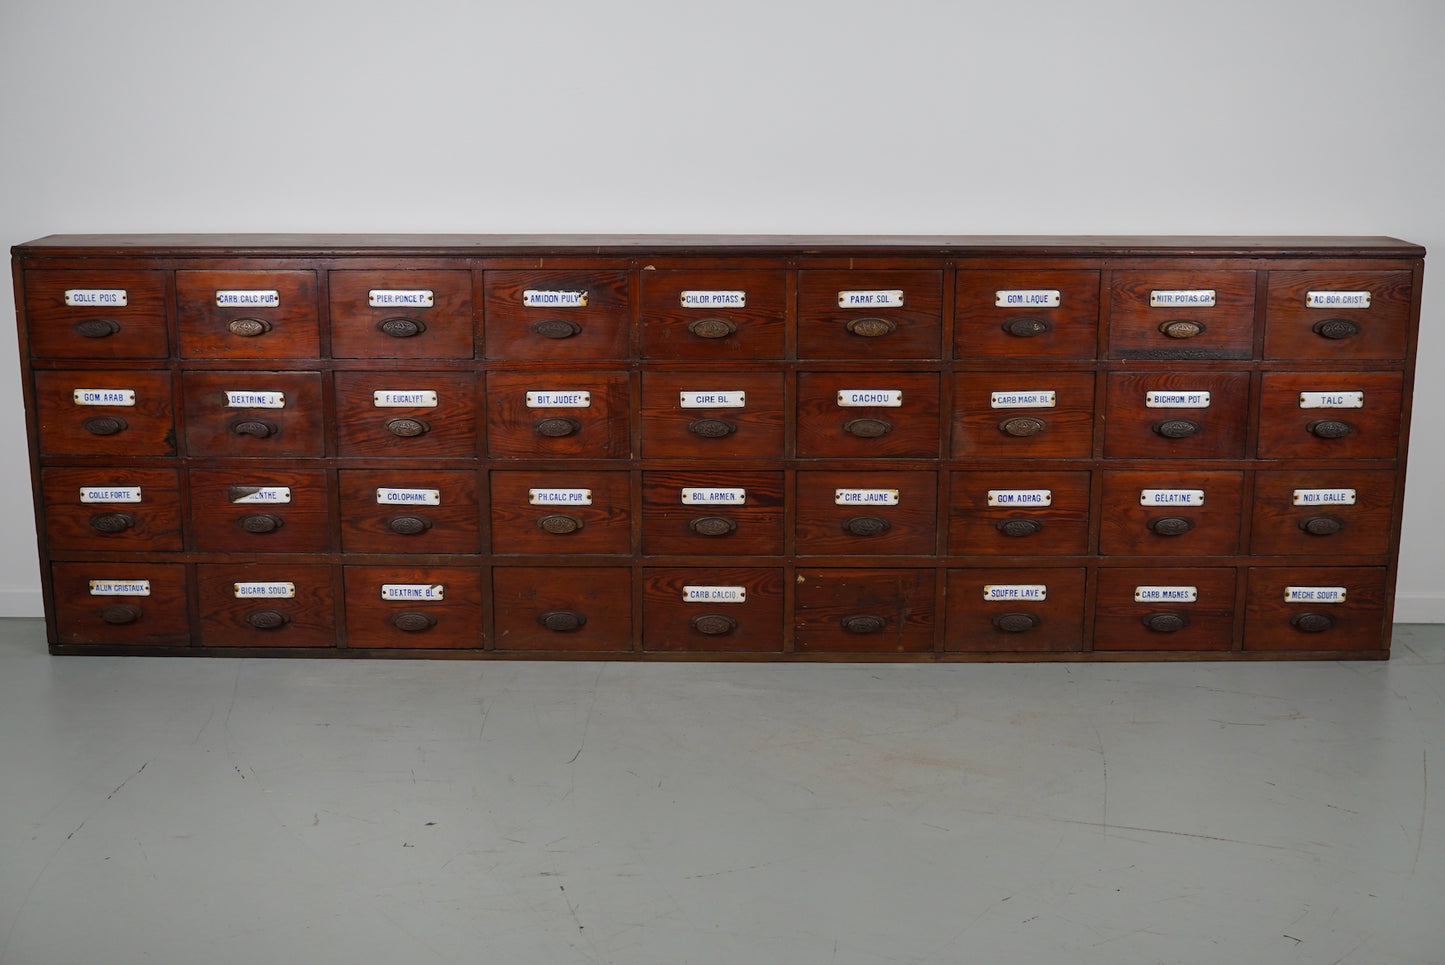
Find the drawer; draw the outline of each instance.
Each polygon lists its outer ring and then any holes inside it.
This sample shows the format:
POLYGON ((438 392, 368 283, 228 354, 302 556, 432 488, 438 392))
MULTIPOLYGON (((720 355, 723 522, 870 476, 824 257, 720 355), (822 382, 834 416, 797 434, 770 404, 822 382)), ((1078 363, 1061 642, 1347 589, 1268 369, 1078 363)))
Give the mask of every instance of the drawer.
POLYGON ((1238 552, 1242 502, 1242 473, 1233 471, 1172 471, 1108 472, 1103 473, 1103 503, 1100 528, 1100 552, 1105 555, 1232 555, 1238 552))
POLYGON ((48 468, 41 471, 46 543, 55 550, 146 551, 174 552, 183 550, 178 474, 176 470, 119 468, 48 468))
POLYGON ((321 564, 204 565, 197 566, 201 645, 219 647, 332 647, 336 646, 335 605, 331 568, 321 564))
POLYGON ((356 470, 340 470, 341 541, 343 550, 349 553, 448 553, 475 554, 481 552, 480 519, 477 474, 471 471, 420 469, 398 470, 356 470))
POLYGON ((189 371, 182 374, 188 456, 272 458, 285 457, 313 457, 325 455, 325 419, 320 372, 215 371, 189 371))
POLYGON ((784 553, 784 516, 783 473, 775 472, 693 471, 679 472, 648 472, 643 474, 643 551, 645 555, 780 555, 784 553))
POLYGON ((937 270, 804 270, 799 273, 798 312, 798 355, 803 358, 891 359, 935 359, 941 351, 942 272, 937 270))
POLYGON ((1407 271, 1349 271, 1341 272, 1273 271, 1269 273, 1265 329, 1265 357, 1311 359, 1404 359, 1407 352, 1412 294, 1412 274, 1407 271))
POLYGON ((435 358, 472 359, 475 353, 471 271, 436 269, 375 271, 337 270, 328 274, 332 357, 340 358, 435 358))
POLYGON ((1231 270, 1211 271, 1148 271, 1130 270, 1113 272, 1109 334, 1109 355, 1113 358, 1204 359, 1248 359, 1253 355, 1255 272, 1231 270))
POLYGON ((486 375, 486 407, 488 450, 493 458, 626 458, 630 456, 630 391, 626 372, 578 371, 551 371, 538 374, 491 372, 486 375))
POLYGON ((630 473, 623 471, 586 471, 572 472, 494 472, 490 473, 492 541, 494 554, 550 553, 555 554, 628 554, 631 550, 631 512, 630 473))
POLYGON ((1257 555, 1337 556, 1353 554, 1382 556, 1388 552, 1393 517, 1396 475, 1389 470, 1335 470, 1269 471, 1256 472, 1250 551, 1257 555))
POLYGON ((785 347, 785 275, 782 271, 764 270, 643 270, 640 275, 640 352, 646 358, 720 360, 783 358, 785 347))
POLYGON ((1402 402, 1402 374, 1339 372, 1335 373, 1267 373, 1263 376, 1258 449, 1260 458, 1337 459, 1368 458, 1396 458, 1399 449, 1402 402))
POLYGON ((1249 407, 1250 375, 1243 372, 1176 372, 1108 375, 1104 453, 1109 457, 1167 458, 1174 459, 1240 458, 1244 457, 1249 407))
POLYGON ((778 459, 783 455, 784 425, 782 373, 757 372, 701 371, 682 373, 643 372, 642 380, 642 452, 645 457, 714 460, 743 458, 778 459))
POLYGON ((939 453, 939 380, 935 373, 869 372, 803 372, 798 375, 797 451, 801 458, 837 457, 854 458, 901 457, 937 458, 939 453))
POLYGON ((477 455, 476 380, 473 374, 401 370, 393 373, 341 372, 335 374, 338 446, 340 456, 471 458, 477 455))
POLYGON ((483 594, 480 569, 472 567, 420 566, 413 567, 347 566, 344 574, 347 645, 352 648, 444 649, 480 649, 483 645, 483 594))
POLYGON ((798 570, 794 579, 794 649, 803 653, 903 653, 926 652, 933 649, 935 618, 935 577, 933 569, 866 569, 826 568, 798 570))
POLYGON ((917 471, 897 472, 863 472, 851 471, 801 471, 797 473, 796 523, 797 553, 806 555, 932 555, 937 550, 937 474, 917 471))
POLYGON ((503 651, 600 652, 631 651, 633 638, 631 569, 616 567, 549 568, 543 567, 498 567, 493 570, 493 594, 496 649, 503 651))
POLYGON ((965 359, 1039 358, 1092 359, 1098 355, 1099 272, 1091 270, 1052 270, 1036 271, 960 270, 956 274, 955 301, 954 357, 965 359))
POLYGON ((179 270, 176 275, 181 357, 191 358, 317 358, 321 352, 316 274, 309 270, 226 271, 179 270))
POLYGON ((169 354, 165 301, 165 271, 122 271, 28 270, 24 272, 24 309, 31 355, 36 358, 113 359, 167 358, 169 354))
POLYGON ((653 651, 723 652, 781 652, 783 645, 784 615, 784 576, 780 568, 648 568, 643 571, 644 650, 653 651))
POLYGON ((1384 567, 1258 567, 1249 569, 1245 627, 1243 646, 1247 651, 1378 651, 1387 631, 1385 619, 1389 595, 1384 567))
POLYGON ((1051 472, 980 471, 951 473, 948 507, 949 554, 954 555, 1082 555, 1088 551, 1090 492, 1090 474, 1086 471, 1051 472))
POLYGON ((227 470, 191 470, 189 476, 195 548, 201 552, 289 553, 324 552, 332 549, 326 472, 319 470, 272 470, 259 467, 227 470))
POLYGON ((1093 647, 1097 651, 1218 651, 1232 648, 1236 593, 1236 572, 1233 568, 1143 569, 1108 569, 1099 569, 1093 647))
POLYGON ((184 646, 189 643, 185 565, 175 564, 108 562, 104 563, 55 563, 51 568, 55 606, 56 639, 59 644, 155 645, 184 646))
POLYGON ((497 270, 484 273, 484 308, 486 356, 495 359, 550 360, 626 359, 631 354, 629 343, 631 311, 629 273, 624 270, 497 270))
POLYGON ((1082 650, 1085 571, 1081 568, 1017 568, 1000 567, 949 570, 946 579, 946 651, 992 652, 1073 651, 1082 650))
POLYGON ((176 452, 171 376, 166 371, 41 371, 35 373, 38 443, 41 454, 117 456, 174 456, 176 452))
POLYGON ((1036 458, 1089 458, 1093 452, 1095 377, 1090 373, 1009 370, 997 372, 972 372, 953 376, 952 456, 957 458, 974 456, 1036 458))

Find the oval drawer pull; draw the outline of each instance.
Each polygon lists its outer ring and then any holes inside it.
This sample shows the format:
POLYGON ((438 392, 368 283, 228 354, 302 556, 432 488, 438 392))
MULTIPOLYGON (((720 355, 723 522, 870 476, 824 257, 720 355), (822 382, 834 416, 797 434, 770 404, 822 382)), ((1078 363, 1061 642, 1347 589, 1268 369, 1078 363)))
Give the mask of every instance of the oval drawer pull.
POLYGON ((1335 623, 1335 618, 1327 614, 1310 611, 1297 614, 1290 619, 1290 625, 1304 632, 1313 633, 1323 632, 1333 627, 1335 623))
POLYGON ((431 430, 429 424, 422 420, 413 418, 396 418, 388 421, 385 425, 386 429, 394 435, 401 438, 414 438, 425 434, 431 430))
POLYGON ((235 423, 231 426, 233 433, 239 436, 247 436, 259 439, 269 438, 279 433, 279 425, 269 420, 252 419, 235 423))
POLYGON ((1038 533, 1043 527, 1043 521, 1029 518, 1012 518, 1010 519, 1002 520, 996 524, 996 529, 1004 535, 1011 537, 1026 537, 1038 533))
POLYGON ((869 614, 854 614, 842 618, 840 622, 844 630, 856 634, 868 634, 880 632, 887 626, 886 618, 869 614))
POLYGON ((394 338, 408 338, 417 336, 426 332, 426 324, 421 320, 404 317, 389 317, 378 322, 377 327, 382 333, 394 338))
POLYGON ((245 338, 251 338, 263 335, 272 330, 271 322, 263 319, 246 317, 233 319, 227 323, 226 328, 231 334, 245 338))
POLYGON ((1331 419, 1313 420, 1305 426, 1308 432, 1322 439, 1337 439, 1345 437, 1354 431, 1354 427, 1351 423, 1341 420, 1331 419))
POLYGON ((1336 534, 1345 529, 1345 521, 1338 517, 1330 515, 1317 515, 1301 519, 1298 524, 1299 528, 1310 535, 1325 536, 1336 534))
POLYGON ((843 529, 852 535, 865 537, 879 535, 891 529, 891 522, 885 518, 874 516, 853 516, 843 521, 843 529))
POLYGON ((274 514, 265 513, 247 515, 238 520, 240 527, 247 532, 255 534, 264 534, 273 532, 284 525, 284 519, 274 514))
POLYGON ((737 431, 738 427, 735 423, 721 419, 710 418, 695 420, 688 424, 688 431, 703 438, 723 438, 737 431))
POLYGON ((560 319, 547 319, 534 322, 529 326, 529 330, 539 337, 556 340, 560 340, 578 336, 582 331, 582 325, 572 320, 560 319))
POLYGON ((139 621, 144 614, 143 608, 130 604, 117 604, 102 608, 99 612, 99 616, 102 621, 111 625, 128 625, 139 621))
POLYGON ((1336 318, 1319 321, 1312 326, 1312 331, 1322 337, 1331 340, 1341 340, 1351 338, 1360 334, 1361 328, 1357 323, 1348 319, 1336 318))
POLYGON ((87 319, 75 323, 74 330, 83 337, 90 339, 96 339, 108 337, 121 332, 121 326, 119 322, 109 319, 87 319))
POLYGON ((1142 620, 1145 627, 1151 631, 1162 633, 1171 633, 1179 631, 1189 625, 1189 619, 1187 615, 1171 612, 1157 612, 1146 615, 1142 620))
POLYGON ((695 518, 689 522, 689 528, 700 535, 712 537, 725 536, 734 532, 737 528, 736 522, 729 518, 717 516, 695 518))
POLYGON ((1047 422, 1043 419, 1031 416, 1017 416, 1002 421, 997 425, 1000 431, 1010 436, 1017 437, 1028 437, 1036 435, 1046 430, 1047 422))
POLYGON ((1190 437, 1202 431, 1202 424, 1194 420, 1186 419, 1167 419, 1156 421, 1151 427, 1152 431, 1161 437, 1173 439, 1180 439, 1190 437))
POLYGON ((534 425, 534 429, 539 435, 550 438, 560 438, 574 435, 579 432, 583 425, 578 419, 567 417, 554 417, 537 421, 534 425))
POLYGON ((1053 328, 1052 323, 1045 319, 1025 318, 1016 318, 1003 323, 1002 328, 1005 333, 1013 337, 1022 338, 1035 337, 1049 332, 1053 328))
POLYGON ((896 331, 897 323, 890 319, 878 317, 862 317, 849 320, 845 326, 846 330, 853 335, 866 338, 874 338, 886 336, 896 331))
POLYGON ((249 612, 245 617, 245 621, 255 629, 269 631, 282 629, 292 621, 288 613, 273 609, 262 609, 249 612))
POLYGON ((83 428, 89 433, 99 436, 110 436, 115 435, 127 429, 129 425, 125 419, 114 416, 98 416, 85 419, 82 423, 83 428))
POLYGON ((1202 323, 1190 320, 1174 320, 1165 322, 1159 326, 1159 332, 1172 339, 1186 339, 1196 337, 1204 333, 1206 329, 1202 323))
POLYGON ((585 614, 572 610, 555 610, 545 612, 539 615, 539 622, 549 630, 556 632, 569 632, 577 630, 586 624, 587 618, 585 614))
POLYGON ((537 521, 538 527, 549 534, 558 535, 565 535, 573 533, 583 528, 583 520, 576 517, 559 514, 553 514, 541 517, 537 521))
POLYGON ((99 532, 111 534, 122 532, 135 526, 138 519, 132 514, 120 512, 112 512, 94 515, 90 519, 90 525, 99 532))
POLYGON ((427 613, 419 611, 405 611, 394 615, 390 618, 389 622, 398 629, 410 633, 425 632, 438 624, 436 618, 427 613))
POLYGON ((707 317, 693 320, 687 324, 688 331, 696 337, 708 339, 718 339, 728 337, 736 333, 738 327, 736 323, 729 319, 714 317, 707 317))
POLYGON ((692 629, 699 633, 711 636, 725 635, 733 632, 738 628, 739 624, 736 618, 723 614, 709 613, 695 616, 690 619, 689 624, 692 629))
POLYGON ((868 439, 881 437, 891 432, 893 427, 891 423, 885 420, 870 418, 851 419, 843 425, 843 429, 856 437, 868 439))
POLYGON ((395 533, 406 536, 419 535, 431 529, 433 524, 429 518, 419 515, 399 515, 388 520, 387 525, 395 533))
POLYGON ((1195 524, 1193 520, 1185 517, 1169 516, 1150 519, 1147 523, 1147 527, 1157 535, 1169 537, 1182 535, 1193 529, 1195 524))
POLYGON ((1036 614, 1029 612, 1006 612, 993 617, 991 623, 999 630, 1010 633, 1020 633, 1029 631, 1038 627, 1043 622, 1036 614))

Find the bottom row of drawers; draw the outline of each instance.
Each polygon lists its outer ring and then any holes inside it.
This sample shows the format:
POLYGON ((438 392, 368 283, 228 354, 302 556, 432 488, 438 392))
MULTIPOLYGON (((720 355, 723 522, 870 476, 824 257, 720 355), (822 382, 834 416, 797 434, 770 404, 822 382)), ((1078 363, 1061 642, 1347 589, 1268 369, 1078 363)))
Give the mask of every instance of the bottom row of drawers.
POLYGON ((943 652, 1066 652, 1083 650, 1086 626, 1092 624, 1095 651, 1215 652, 1234 650, 1241 582, 1244 591, 1242 649, 1256 651, 1380 651, 1388 593, 1384 567, 953 568, 939 576, 933 568, 641 568, 637 587, 631 567, 429 567, 135 563, 56 563, 52 568, 59 645, 79 645, 491 650, 518 653, 687 652, 893 654, 934 652, 941 619, 943 652), (640 596, 641 628, 636 625, 635 595, 640 596))

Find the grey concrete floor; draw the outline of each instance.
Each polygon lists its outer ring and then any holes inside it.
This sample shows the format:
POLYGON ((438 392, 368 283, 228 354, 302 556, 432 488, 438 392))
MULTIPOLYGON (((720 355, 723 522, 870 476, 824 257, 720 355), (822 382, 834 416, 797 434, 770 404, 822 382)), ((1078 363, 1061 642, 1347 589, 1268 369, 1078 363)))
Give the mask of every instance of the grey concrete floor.
POLYGON ((1445 725, 1445 627, 1397 627, 1394 659, 1377 663, 1017 665, 765 665, 208 660, 48 657, 39 621, 0 621, 0 961, 2 965, 368 963, 926 965, 945 963, 1440 965, 1445 959, 1445 794, 1430 773, 1445 725))

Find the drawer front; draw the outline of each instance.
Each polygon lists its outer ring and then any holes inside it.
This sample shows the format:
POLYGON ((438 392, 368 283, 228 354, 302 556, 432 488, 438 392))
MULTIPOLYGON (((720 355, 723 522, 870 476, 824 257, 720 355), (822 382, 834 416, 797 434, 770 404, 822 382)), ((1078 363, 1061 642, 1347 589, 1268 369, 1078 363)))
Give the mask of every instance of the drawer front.
POLYGON ((631 569, 614 567, 553 568, 538 567, 498 567, 493 570, 495 646, 500 651, 607 652, 631 651, 633 639, 631 569))
POLYGON ((1399 449, 1403 377, 1397 373, 1334 373, 1266 373, 1263 377, 1258 448, 1260 458, 1340 459, 1359 458, 1395 458, 1399 449))
POLYGON ((316 358, 321 353, 316 274, 311 271, 205 271, 181 270, 176 273, 181 356, 191 358, 316 358))
POLYGON ((643 551, 645 555, 781 555, 784 551, 784 514, 783 473, 775 472, 684 471, 643 473, 643 551))
POLYGON ((24 306, 31 356, 37 358, 114 359, 129 358, 166 358, 169 354, 165 302, 166 273, 159 271, 123 271, 28 270, 24 274, 24 306))
POLYGON ((798 312, 798 355, 803 358, 930 359, 938 357, 941 347, 942 271, 932 270, 848 270, 838 271, 804 270, 799 273, 798 312))
POLYGON ((311 564, 203 565, 197 566, 201 645, 219 647, 332 647, 336 646, 335 599, 331 567, 311 564))
POLYGON ((114 468, 48 468, 41 471, 41 483, 45 512, 45 533, 48 546, 61 550, 99 550, 176 552, 183 549, 178 475, 175 470, 114 468))
POLYGON ((630 456, 630 391, 626 372, 564 371, 535 374, 491 372, 486 375, 487 448, 493 458, 625 458, 630 456))
POLYGON ((799 471, 797 475, 796 524, 798 554, 809 555, 931 555, 937 551, 937 475, 930 472, 799 471))
POLYGON ((548 553, 553 554, 625 554, 631 551, 632 512, 629 472, 588 470, 576 472, 491 472, 491 503, 492 551, 498 554, 548 553))
POLYGON ((1011 456, 1023 458, 1087 458, 1092 456, 1095 394, 1093 373, 1006 371, 954 375, 953 388, 952 454, 955 458, 975 456, 1011 456))
POLYGON ((1112 374, 1108 376, 1105 440, 1105 453, 1107 457, 1188 459, 1244 457, 1249 407, 1250 375, 1242 372, 1169 372, 1141 374, 1112 374))
POLYGON ((350 553, 450 553, 473 554, 481 552, 480 517, 477 474, 470 471, 417 469, 409 470, 340 470, 341 541, 343 550, 350 553))
POLYGON ((925 653, 933 648, 935 617, 935 578, 933 569, 864 569, 826 568, 798 570, 794 582, 794 645, 797 652, 822 653, 925 653))
POLYGON ((144 371, 42 371, 35 374, 39 450, 42 454, 65 455, 144 456, 175 456, 176 450, 171 378, 168 372, 144 371))
POLYGON ((1388 595, 1386 570, 1382 567, 1257 567, 1249 569, 1244 649, 1251 651, 1373 651, 1381 649, 1388 595))
POLYGON ((780 652, 783 645, 784 613, 783 570, 775 568, 648 568, 643 571, 644 650, 653 651, 720 652, 780 652))
POLYGON ((1143 271, 1131 270, 1113 272, 1109 337, 1109 356, 1114 358, 1203 359, 1246 359, 1252 357, 1255 271, 1143 271))
POLYGON ((1388 552, 1394 508, 1395 474, 1385 470, 1308 470, 1300 471, 1264 471, 1256 473, 1250 550, 1257 555, 1337 556, 1342 554, 1383 555, 1388 552))
POLYGON ((954 357, 964 359, 1037 358, 1090 359, 1098 355, 1099 272, 1090 270, 1019 271, 961 270, 956 273, 955 304, 954 357))
POLYGON ((1145 569, 1109 569, 1100 569, 1095 613, 1093 650, 1104 651, 1220 651, 1232 648, 1236 592, 1236 572, 1233 568, 1145 569))
POLYGON ((642 453, 644 457, 725 460, 741 458, 777 459, 782 457, 784 435, 783 378, 780 373, 720 371, 677 373, 644 372, 642 378, 642 453))
POLYGON ((325 454, 325 419, 320 372, 232 371, 228 372, 190 371, 182 374, 188 455, 198 456, 265 458, 321 456, 325 454))
POLYGON ((1028 652, 1077 651, 1082 649, 1085 572, 1082 568, 1017 568, 1000 567, 949 570, 946 581, 946 651, 998 652, 1028 652))
POLYGON ((250 468, 230 470, 193 470, 189 472, 194 539, 198 552, 287 553, 331 551, 330 514, 326 474, 323 470, 275 470, 250 468))
POLYGON ((476 377, 469 373, 400 371, 392 373, 339 372, 335 374, 338 448, 341 456, 472 458, 477 454, 476 377))
POLYGON ((57 641, 61 644, 151 645, 184 646, 189 643, 185 565, 109 562, 105 563, 57 563, 52 565, 57 641))
POLYGON ((486 356, 495 359, 548 360, 622 359, 630 356, 630 278, 626 270, 495 270, 484 274, 484 309, 486 356))
POLYGON ((369 271, 339 270, 328 273, 332 353, 333 358, 473 358, 475 341, 472 300, 472 274, 466 270, 415 270, 369 271))
POLYGON ((1407 352, 1413 277, 1408 271, 1317 272, 1303 271, 1274 271, 1269 273, 1265 336, 1265 357, 1311 359, 1404 359, 1407 352))
POLYGON ((1090 473, 1086 471, 1054 472, 1008 472, 955 472, 950 476, 948 553, 955 556, 992 555, 1083 555, 1088 549, 1090 492, 1090 473))
POLYGON ((846 458, 905 457, 937 458, 939 453, 939 377, 932 373, 867 372, 863 373, 802 372, 798 376, 797 451, 800 458, 842 457, 846 458), (901 404, 876 404, 901 401, 901 404))
POLYGON ((783 358, 785 346, 785 275, 782 271, 760 270, 642 270, 640 277, 640 352, 646 358, 720 360, 783 358))
POLYGON ((1105 472, 1099 551, 1105 555, 1232 555, 1238 552, 1242 502, 1242 473, 1231 471, 1180 472, 1170 471, 1105 472))
POLYGON ((417 567, 349 566, 345 568, 345 606, 348 647, 356 648, 443 649, 478 649, 483 647, 483 595, 480 570, 472 567, 421 566, 417 567))

